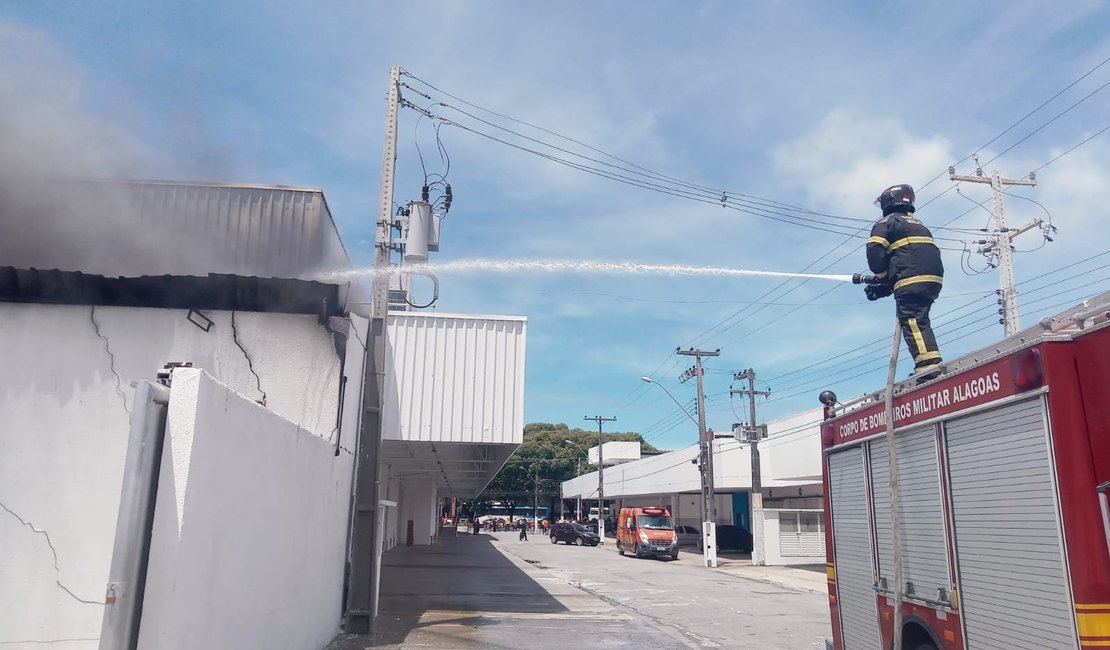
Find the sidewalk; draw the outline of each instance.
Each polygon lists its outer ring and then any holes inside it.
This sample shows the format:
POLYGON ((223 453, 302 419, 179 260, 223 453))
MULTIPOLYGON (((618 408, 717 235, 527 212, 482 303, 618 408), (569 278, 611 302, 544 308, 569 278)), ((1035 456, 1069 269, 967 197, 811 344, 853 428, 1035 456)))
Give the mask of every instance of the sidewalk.
POLYGON ((374 636, 340 634, 326 650, 362 650, 368 648, 521 648, 611 647, 615 648, 660 647, 657 631, 646 627, 606 602, 573 587, 550 573, 497 549, 498 542, 490 535, 453 534, 452 529, 444 529, 438 542, 431 546, 396 547, 383 555, 380 609, 374 636))
MULTIPOLYGON (((780 586, 824 594, 828 592, 825 564, 788 566, 755 566, 751 564, 750 553, 724 553, 718 555, 718 565, 716 569, 718 573, 775 584, 780 586)), ((704 566, 703 555, 693 546, 681 546, 678 562, 684 565, 704 566)), ((606 538, 605 548, 616 553, 616 547, 612 538, 606 538)))

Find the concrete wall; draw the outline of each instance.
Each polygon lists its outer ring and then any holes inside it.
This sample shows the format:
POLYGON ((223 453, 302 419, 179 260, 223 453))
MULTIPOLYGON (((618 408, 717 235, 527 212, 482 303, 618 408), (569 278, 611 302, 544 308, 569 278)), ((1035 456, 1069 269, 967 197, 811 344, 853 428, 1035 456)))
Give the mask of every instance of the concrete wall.
MULTIPOLYGON (((701 494, 684 493, 673 496, 674 509, 672 511, 676 525, 686 525, 694 527, 700 530, 702 527, 701 494)), ((715 499, 717 510, 717 524, 732 524, 732 494, 716 494, 715 499)))
MULTIPOLYGON (((236 312, 234 334, 229 311, 206 314, 214 323, 207 333, 188 321, 186 311, 176 310, 0 303, 0 361, 5 372, 0 378, 0 641, 7 648, 38 647, 46 641, 59 648, 96 648, 119 501, 132 397, 131 381, 151 379, 165 362, 190 360, 253 401, 265 390, 268 408, 297 423, 316 437, 335 441, 339 362, 330 336, 312 316, 236 312)), ((362 350, 360 340, 352 336, 346 369, 348 381, 342 446, 353 445, 357 429, 362 350)), ((360 339, 365 341, 365 321, 361 321, 360 339)))
POLYGON ((242 648, 299 649, 324 647, 339 629, 350 487, 353 456, 345 451, 335 457, 333 445, 238 394, 199 369, 174 372, 139 645, 145 648, 242 648))

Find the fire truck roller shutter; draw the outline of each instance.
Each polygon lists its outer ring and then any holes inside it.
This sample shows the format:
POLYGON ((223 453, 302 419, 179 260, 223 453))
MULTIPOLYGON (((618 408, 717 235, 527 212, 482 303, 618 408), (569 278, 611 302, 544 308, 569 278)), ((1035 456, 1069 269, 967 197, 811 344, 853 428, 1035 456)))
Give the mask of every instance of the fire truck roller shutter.
MULTIPOLYGON (((937 602, 942 588, 947 602, 951 590, 944 516, 940 485, 940 472, 936 447, 935 428, 929 426, 897 433, 895 440, 897 465, 904 583, 912 583, 914 593, 904 592, 905 596, 937 602)), ((872 488, 880 578, 886 578, 888 590, 893 591, 894 580, 889 489, 889 468, 885 439, 870 443, 872 488)))
POLYGON ((950 421, 946 426, 953 519, 959 571, 958 590, 969 650, 1004 648, 1015 650, 1054 650, 1079 646, 1063 558, 1057 496, 1049 447, 1044 402, 1040 397, 950 421))
POLYGON ((881 646, 879 633, 877 603, 873 583, 869 512, 865 480, 861 480, 865 470, 862 447, 856 447, 830 454, 828 458, 834 542, 834 548, 844 550, 834 558, 836 574, 837 598, 843 634, 844 650, 873 650, 881 646))

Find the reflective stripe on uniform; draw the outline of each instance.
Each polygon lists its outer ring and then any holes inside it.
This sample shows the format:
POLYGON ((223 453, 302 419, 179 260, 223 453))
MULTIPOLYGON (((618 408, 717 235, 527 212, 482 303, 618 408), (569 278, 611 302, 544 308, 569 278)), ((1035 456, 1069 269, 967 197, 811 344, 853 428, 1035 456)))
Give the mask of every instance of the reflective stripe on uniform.
POLYGON ((943 284, 943 280, 942 276, 934 275, 919 275, 903 279, 895 283, 894 288, 896 290, 903 287, 914 284, 926 282, 931 282, 939 284, 943 284))
POLYGON ((910 329, 918 351, 924 353, 927 349, 923 336, 915 318, 908 318, 908 325, 910 329))
POLYGON ((871 236, 866 243, 871 244, 880 244, 885 248, 889 247, 890 244, 888 240, 882 237, 876 236, 871 236))
POLYGON ((885 279, 887 276, 887 271, 883 271, 875 274, 875 277, 879 279, 885 279))
POLYGON ((932 351, 930 352, 925 352, 916 356, 914 359, 915 363, 919 363, 923 361, 934 359, 940 359, 941 357, 939 351, 932 351))
POLYGON ((932 237, 924 236, 910 236, 897 240, 894 242, 887 245, 885 249, 889 252, 910 244, 934 244, 934 241, 932 237))

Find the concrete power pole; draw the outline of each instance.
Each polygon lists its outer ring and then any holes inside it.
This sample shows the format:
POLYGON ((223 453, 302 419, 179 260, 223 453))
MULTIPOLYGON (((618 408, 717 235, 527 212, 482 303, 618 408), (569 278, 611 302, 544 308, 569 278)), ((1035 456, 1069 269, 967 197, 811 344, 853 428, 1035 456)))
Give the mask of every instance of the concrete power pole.
POLYGON ((585 415, 583 420, 591 420, 597 422, 599 439, 598 455, 598 535, 603 542, 605 538, 604 521, 604 486, 603 427, 603 422, 614 422, 618 419, 616 417, 608 418, 597 416, 590 417, 585 415))
POLYGON ((755 399, 757 395, 768 396, 770 391, 756 391, 755 386, 755 371, 750 368, 742 372, 734 374, 734 380, 748 380, 748 389, 730 390, 730 394, 746 394, 749 398, 749 436, 751 456, 751 472, 752 478, 751 501, 751 520, 753 541, 752 556, 753 565, 766 565, 766 555, 764 545, 764 531, 761 474, 761 464, 758 446, 761 433, 757 424, 755 399))
MULTIPOLYGON (((680 376, 680 380, 684 382, 692 377, 696 377, 700 459, 699 464, 701 483, 703 522, 707 529, 703 531, 703 538, 707 533, 712 533, 717 521, 713 460, 713 440, 707 432, 705 416, 702 357, 715 357, 720 355, 719 349, 711 352, 692 348, 685 350, 678 348, 675 354, 695 357, 695 366, 689 369, 680 376)), ((707 566, 716 567, 716 541, 713 535, 711 550, 709 542, 705 546, 705 560, 707 566)))
POLYGON ((1019 329, 1019 319, 1013 267, 1013 251, 1011 242, 1014 237, 1040 224, 1042 220, 1036 220, 1018 229, 1010 229, 1006 228, 1003 195, 1003 186, 1010 185, 1036 186, 1036 180, 1032 173, 1028 179, 1003 179, 997 170, 993 171, 989 178, 982 175, 982 170, 978 169, 976 175, 956 175, 954 167, 949 167, 950 180, 977 183, 988 183, 992 186, 994 208, 992 212, 994 230, 990 234, 992 239, 981 246, 978 252, 987 253, 992 250, 997 250, 999 265, 1001 322, 1004 326, 1004 332, 1007 337, 1014 335, 1019 329))
MULTIPOLYGON (((385 323, 388 307, 388 274, 380 272, 373 277, 369 346, 364 362, 362 414, 358 438, 348 558, 350 565, 346 611, 345 632, 359 634, 372 633, 378 609, 381 550, 379 487, 380 456, 382 437, 383 378, 385 369, 386 333, 385 323)), ((374 268, 380 271, 389 268, 391 251, 393 190, 400 91, 400 67, 394 66, 391 70, 376 233, 374 268)))

